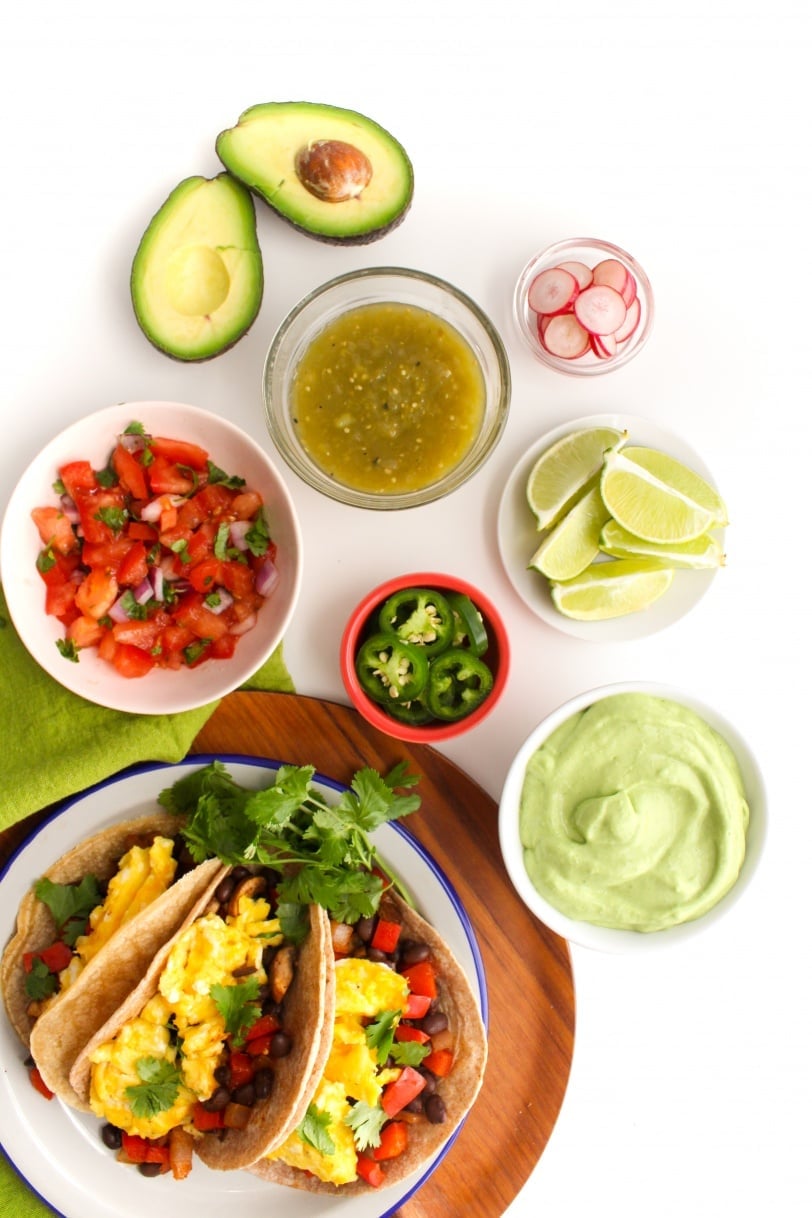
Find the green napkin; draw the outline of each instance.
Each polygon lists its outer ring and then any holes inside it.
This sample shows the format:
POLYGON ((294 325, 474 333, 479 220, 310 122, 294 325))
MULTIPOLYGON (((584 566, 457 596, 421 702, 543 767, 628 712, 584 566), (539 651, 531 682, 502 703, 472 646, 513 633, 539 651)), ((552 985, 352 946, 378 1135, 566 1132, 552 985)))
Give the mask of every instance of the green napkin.
MULTIPOLYGON (((113 711, 92 704, 66 690, 45 673, 28 654, 15 631, 0 586, 0 722, 2 726, 2 755, 0 759, 0 828, 6 828, 31 813, 78 792, 138 761, 176 762, 185 756, 198 731, 216 709, 216 702, 193 711, 165 716, 142 716, 113 711)), ((39 1218, 55 1212, 32 1194, 4 1156, 0 1154, 0 1214, 5 1218, 39 1218)), ((293 693, 294 687, 284 662, 281 643, 264 665, 243 688, 293 693)), ((7 1064, 10 1069, 22 1069, 15 1063, 7 1064)))
MULTIPOLYGON (((76 696, 49 677, 30 656, 14 630, 0 586, 0 720, 3 736, 0 763, 0 828, 6 828, 34 811, 82 790, 138 761, 176 762, 185 756, 194 738, 216 708, 216 702, 189 712, 167 715, 137 715, 105 709, 76 696)), ((285 666, 281 644, 244 688, 293 692, 293 684, 285 666)))

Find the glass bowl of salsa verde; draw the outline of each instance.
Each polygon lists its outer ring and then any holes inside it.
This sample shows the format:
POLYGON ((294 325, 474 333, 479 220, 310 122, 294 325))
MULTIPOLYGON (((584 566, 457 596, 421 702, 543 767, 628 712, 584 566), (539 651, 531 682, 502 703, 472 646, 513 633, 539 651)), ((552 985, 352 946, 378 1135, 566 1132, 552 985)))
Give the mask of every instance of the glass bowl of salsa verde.
POLYGON ((500 800, 499 837, 505 867, 522 901, 547 927, 576 945, 611 953, 638 953, 675 945, 712 928, 749 889, 764 850, 768 799, 758 761, 744 737, 716 708, 688 693, 654 682, 623 682, 592 689, 569 699, 540 722, 521 745, 507 773, 500 800))
POLYGON ((339 502, 370 509, 401 509, 428 503, 454 491, 476 472, 495 447, 506 422, 510 396, 510 371, 504 345, 492 322, 473 300, 450 284, 427 273, 406 268, 377 267, 344 274, 315 289, 295 306, 276 332, 265 361, 263 385, 267 425, 276 447, 292 469, 310 485, 339 502))
POLYGON ((340 648, 341 676, 353 706, 370 724, 394 738, 410 742, 434 744, 457 736, 481 723, 493 710, 506 686, 509 668, 509 642, 499 611, 483 593, 460 577, 432 572, 417 572, 391 578, 370 591, 354 609, 345 627, 340 648))

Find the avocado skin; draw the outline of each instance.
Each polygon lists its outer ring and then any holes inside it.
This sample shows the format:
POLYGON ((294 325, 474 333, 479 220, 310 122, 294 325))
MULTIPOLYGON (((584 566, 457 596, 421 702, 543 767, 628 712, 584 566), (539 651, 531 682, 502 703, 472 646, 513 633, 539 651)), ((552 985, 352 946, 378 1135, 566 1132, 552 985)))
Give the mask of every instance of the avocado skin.
POLYGON ((290 101, 262 103, 250 107, 241 114, 236 125, 221 132, 216 139, 215 150, 226 170, 266 203, 280 218, 304 235, 331 245, 362 245, 371 243, 390 233, 403 222, 412 204, 414 189, 414 171, 411 161, 402 145, 387 130, 371 119, 357 111, 321 103, 290 101), (356 139, 373 164, 373 188, 380 176, 381 156, 391 159, 400 180, 392 206, 378 208, 382 218, 368 223, 362 219, 367 213, 363 197, 344 203, 325 203, 313 200, 299 183, 295 171, 294 158, 300 144, 323 138, 338 138, 352 144, 356 139), (237 153, 234 143, 249 126, 263 123, 270 131, 278 120, 280 125, 296 119, 301 120, 297 138, 291 147, 267 148, 268 156, 281 157, 274 173, 269 162, 251 161, 237 153), (299 196, 299 215, 291 214, 287 197, 291 189, 299 196), (333 223, 333 217, 347 216, 346 226, 333 223), (374 153, 361 141, 366 138, 373 140, 374 153), (302 210, 310 214, 303 218, 302 210))
MULTIPOLYGON (((130 295, 136 319, 142 331, 151 344, 165 355, 182 362, 205 362, 229 350, 249 331, 259 312, 264 292, 264 268, 256 230, 256 218, 252 195, 228 173, 221 173, 210 179, 198 175, 184 179, 176 186, 153 216, 142 237, 133 260, 130 277, 130 295), (154 323, 154 310, 146 299, 143 285, 149 266, 153 240, 176 209, 196 191, 222 189, 224 198, 230 198, 238 218, 238 225, 249 269, 247 295, 238 314, 239 320, 223 325, 219 336, 206 343, 183 347, 154 323)), ((213 245, 223 245, 220 233, 213 233, 213 245)))

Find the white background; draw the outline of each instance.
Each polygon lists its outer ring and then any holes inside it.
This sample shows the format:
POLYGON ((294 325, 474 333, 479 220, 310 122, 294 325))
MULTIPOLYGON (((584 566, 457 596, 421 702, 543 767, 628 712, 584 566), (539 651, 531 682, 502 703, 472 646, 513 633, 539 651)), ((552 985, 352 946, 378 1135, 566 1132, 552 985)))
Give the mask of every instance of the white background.
POLYGON ((336 657, 343 620, 366 590, 391 574, 431 568, 465 575, 498 602, 509 627, 515 662, 506 696, 489 721, 444 750, 496 798, 513 752, 536 722, 565 698, 606 681, 649 678, 681 687, 716 705, 754 744, 768 783, 771 821, 767 852, 752 892, 707 938, 641 959, 574 952, 578 1016, 573 1072, 562 1113, 547 1150, 510 1212, 638 1217, 728 1213, 792 1216, 810 1213, 809 886, 809 567, 810 61, 812 42, 808 0, 576 0, 504 0, 486 13, 473 3, 246 2, 41 3, 5 17, 0 78, 3 174, 0 279, 0 511, 25 464, 62 425, 118 400, 175 399, 222 413, 264 442, 260 369, 273 329, 302 294, 333 275, 365 265, 396 264, 427 269, 458 284, 488 311, 506 340, 515 381, 510 419, 499 448, 477 476, 447 500, 403 514, 372 513, 339 506, 311 491, 279 461, 298 506, 306 546, 301 606, 286 640, 286 657, 299 692, 344 700, 336 657), (728 565, 691 615, 652 639, 603 647, 570 638, 541 623, 519 600, 502 569, 496 543, 496 512, 502 486, 520 455, 548 428, 581 416, 613 410, 643 415, 680 433, 704 456, 729 504, 728 565), (367 248, 333 248, 298 235, 257 205, 267 281, 262 310, 251 332, 230 352, 205 365, 178 365, 151 348, 134 323, 128 296, 128 269, 142 230, 171 189, 185 176, 219 172, 213 138, 252 103, 295 99, 330 102, 369 113, 405 143, 416 169, 413 209, 400 229, 367 248), (543 370, 520 344, 510 320, 512 285, 528 256, 552 241, 585 233, 612 240, 637 255, 655 286, 656 318, 649 346, 627 367, 587 382, 543 370))

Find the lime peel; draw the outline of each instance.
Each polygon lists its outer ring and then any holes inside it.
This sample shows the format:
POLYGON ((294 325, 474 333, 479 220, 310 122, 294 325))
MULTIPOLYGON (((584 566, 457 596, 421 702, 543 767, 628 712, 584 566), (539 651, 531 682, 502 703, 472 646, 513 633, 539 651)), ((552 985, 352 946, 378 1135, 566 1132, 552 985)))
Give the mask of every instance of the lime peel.
POLYGON ((627 432, 611 427, 580 428, 563 436, 538 457, 527 479, 526 488, 527 502, 536 519, 538 530, 553 528, 563 518, 590 487, 599 481, 606 451, 619 449, 627 440, 627 432))

